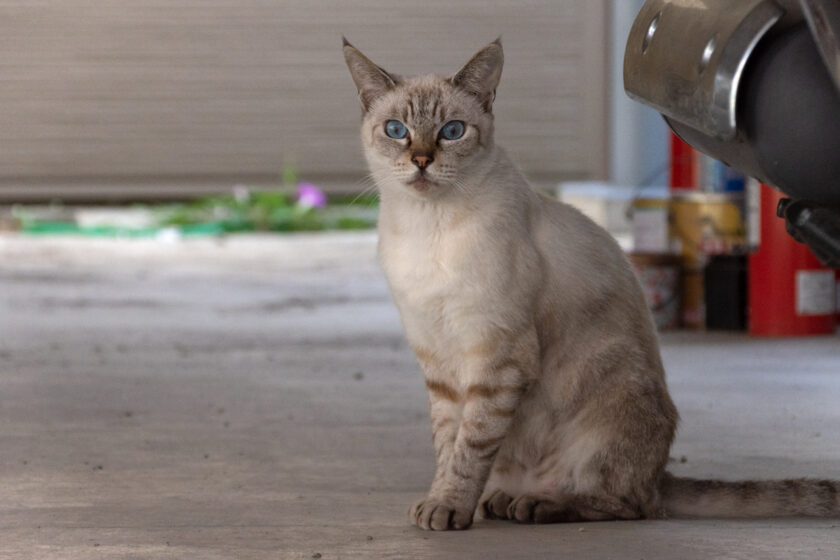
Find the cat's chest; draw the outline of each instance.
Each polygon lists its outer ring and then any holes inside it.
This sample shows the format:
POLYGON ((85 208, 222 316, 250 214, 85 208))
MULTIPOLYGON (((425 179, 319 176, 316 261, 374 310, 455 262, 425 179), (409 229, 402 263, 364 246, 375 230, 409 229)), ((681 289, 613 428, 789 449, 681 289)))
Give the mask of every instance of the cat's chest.
POLYGON ((409 304, 422 307, 434 304, 441 298, 446 298, 464 294, 468 279, 473 273, 469 264, 469 258, 450 243, 443 243, 434 239, 402 237, 382 239, 380 243, 380 259, 395 298, 401 304, 409 304))
POLYGON ((380 258, 395 301, 400 311, 410 339, 420 344, 437 344, 440 338, 457 336, 456 329, 461 326, 480 310, 492 283, 492 271, 487 270, 479 256, 482 246, 453 236, 443 241, 432 236, 384 237, 380 239, 380 258))

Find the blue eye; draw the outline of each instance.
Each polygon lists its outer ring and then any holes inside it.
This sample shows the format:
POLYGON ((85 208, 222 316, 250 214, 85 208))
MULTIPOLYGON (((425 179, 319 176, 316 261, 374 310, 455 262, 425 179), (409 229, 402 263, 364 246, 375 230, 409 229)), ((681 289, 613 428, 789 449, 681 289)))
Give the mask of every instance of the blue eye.
POLYGON ((461 138, 465 131, 465 124, 461 121, 456 120, 448 122, 444 125, 440 132, 441 137, 448 140, 455 140, 461 138))
POLYGON ((389 120, 385 125, 385 131, 388 136, 395 139, 404 139, 407 135, 407 130, 404 124, 399 121, 395 120, 389 120))

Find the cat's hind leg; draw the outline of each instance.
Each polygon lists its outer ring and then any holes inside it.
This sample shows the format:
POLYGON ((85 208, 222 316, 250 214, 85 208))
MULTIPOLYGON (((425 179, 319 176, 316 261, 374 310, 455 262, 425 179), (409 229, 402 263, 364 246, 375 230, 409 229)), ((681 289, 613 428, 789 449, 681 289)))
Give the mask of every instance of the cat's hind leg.
POLYGON ((506 518, 521 523, 547 523, 638 519, 642 517, 641 512, 621 499, 607 496, 575 495, 571 494, 559 496, 545 496, 525 494, 511 501, 506 512, 506 518))
POLYGON ((486 519, 500 519, 505 520, 509 519, 507 511, 509 506, 514 499, 502 490, 498 489, 491 493, 483 500, 479 506, 479 510, 482 516, 486 519))

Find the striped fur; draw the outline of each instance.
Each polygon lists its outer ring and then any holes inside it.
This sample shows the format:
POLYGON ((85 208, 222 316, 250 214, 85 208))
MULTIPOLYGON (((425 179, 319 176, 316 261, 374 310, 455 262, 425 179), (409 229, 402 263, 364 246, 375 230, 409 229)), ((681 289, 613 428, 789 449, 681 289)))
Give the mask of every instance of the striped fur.
POLYGON ((786 516, 791 517, 840 517, 840 481, 801 479, 727 482, 716 480, 700 480, 674 477, 666 474, 662 487, 663 503, 668 517, 757 518, 786 516))
POLYGON ((572 208, 535 193, 493 139, 492 105, 502 68, 502 47, 498 40, 481 50, 453 77, 426 76, 406 78, 385 72, 346 42, 343 50, 364 107, 361 134, 367 161, 380 192, 379 255, 411 345, 424 372, 430 403, 437 470, 427 496, 410 508, 411 521, 425 530, 463 529, 471 526, 476 509, 484 517, 531 523, 696 516, 838 515, 836 481, 721 482, 677 479, 664 472, 679 416, 668 394, 653 323, 630 264, 610 235, 572 208), (457 140, 442 140, 439 130, 451 119, 465 122, 465 134, 457 140), (388 120, 400 120, 409 131, 404 139, 390 138, 384 130, 388 120), (415 161, 418 154, 428 159, 423 168, 415 161))

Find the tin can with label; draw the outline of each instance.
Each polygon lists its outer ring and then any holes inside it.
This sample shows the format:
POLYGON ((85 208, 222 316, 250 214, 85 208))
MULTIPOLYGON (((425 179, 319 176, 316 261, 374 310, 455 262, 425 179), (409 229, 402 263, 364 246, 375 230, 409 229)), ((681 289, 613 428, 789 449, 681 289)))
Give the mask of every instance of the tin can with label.
POLYGON ((674 192, 670 205, 669 222, 670 237, 676 244, 683 259, 683 264, 688 267, 702 267, 708 255, 732 254, 743 252, 747 244, 744 214, 744 194, 701 193, 697 192, 674 192))
POLYGON ((680 260, 678 256, 665 254, 633 253, 629 257, 633 264, 643 290, 644 295, 654 319, 656 325, 659 330, 666 330, 679 328, 681 322, 680 303, 680 260))

